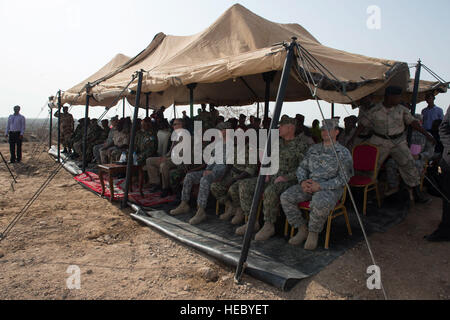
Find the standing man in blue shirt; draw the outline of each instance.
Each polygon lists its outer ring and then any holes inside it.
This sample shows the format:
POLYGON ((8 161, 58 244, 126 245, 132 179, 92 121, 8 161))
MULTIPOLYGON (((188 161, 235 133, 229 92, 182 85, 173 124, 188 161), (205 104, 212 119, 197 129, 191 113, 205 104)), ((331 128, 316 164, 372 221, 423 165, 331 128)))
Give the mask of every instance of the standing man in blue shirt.
POLYGON ((22 159, 22 145, 23 137, 25 129, 25 117, 20 114, 20 106, 14 106, 14 114, 9 116, 5 134, 9 139, 11 159, 10 158, 10 163, 20 163, 22 159), (16 151, 16 144, 17 146, 17 154, 16 151))
POLYGON ((443 120, 444 116, 443 109, 435 105, 435 98, 434 94, 430 92, 426 94, 426 101, 428 104, 427 108, 426 108, 422 111, 423 119, 423 126, 427 131, 432 132, 433 122, 437 120, 443 120))

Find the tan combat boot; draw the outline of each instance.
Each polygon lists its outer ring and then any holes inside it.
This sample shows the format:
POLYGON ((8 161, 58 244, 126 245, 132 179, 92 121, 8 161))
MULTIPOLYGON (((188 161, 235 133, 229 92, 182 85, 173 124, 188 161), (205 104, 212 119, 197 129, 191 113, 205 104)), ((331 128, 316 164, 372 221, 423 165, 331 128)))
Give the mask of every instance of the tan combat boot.
MULTIPOLYGON (((244 236, 247 231, 248 225, 248 223, 246 223, 246 224, 236 229, 235 234, 240 236, 244 236)), ((260 226, 258 222, 256 222, 254 228, 253 232, 258 232, 260 230, 260 226)))
POLYGON ((231 222, 234 225, 238 225, 242 224, 245 220, 245 218, 244 214, 242 210, 242 208, 237 208, 235 214, 235 215, 231 222))
POLYGON ((199 207, 197 212, 195 216, 189 221, 189 224, 193 225, 197 225, 204 221, 207 218, 206 213, 204 208, 200 207, 199 207))
POLYGON ((175 209, 170 211, 170 215, 176 216, 177 215, 185 214, 189 212, 190 212, 190 207, 187 201, 182 201, 179 206, 175 209))
POLYGON ((317 249, 318 244, 318 240, 319 234, 315 232, 309 232, 309 233, 304 249, 309 251, 313 251, 317 249))
POLYGON ((302 225, 299 229, 298 233, 292 238, 290 239, 289 244, 294 246, 298 246, 302 244, 308 237, 309 233, 308 229, 306 225, 302 225))
POLYGON ((265 241, 272 237, 275 233, 275 225, 272 223, 270 223, 266 222, 261 230, 256 234, 255 239, 257 241, 265 241))
POLYGON ((226 209, 225 208, 225 213, 220 216, 220 220, 224 221, 228 221, 230 218, 234 216, 235 210, 231 204, 231 202, 227 201, 225 205, 226 209))

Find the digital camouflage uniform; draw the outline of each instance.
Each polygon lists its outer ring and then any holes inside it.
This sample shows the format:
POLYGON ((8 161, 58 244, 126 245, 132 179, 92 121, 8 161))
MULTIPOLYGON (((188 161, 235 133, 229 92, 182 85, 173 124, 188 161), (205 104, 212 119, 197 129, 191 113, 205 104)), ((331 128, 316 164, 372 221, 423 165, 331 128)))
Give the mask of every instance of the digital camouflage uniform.
POLYGON ((229 188, 227 187, 233 180, 237 178, 244 172, 248 173, 249 176, 252 177, 256 175, 258 168, 257 164, 249 164, 249 148, 247 145, 245 148, 245 164, 237 164, 238 156, 238 149, 235 145, 235 163, 232 167, 230 174, 226 177, 220 182, 216 182, 211 185, 211 192, 216 199, 222 204, 226 204, 227 201, 231 201, 233 207, 236 208, 240 207, 239 188, 239 181, 237 181, 230 186, 229 188))
POLYGON ((194 184, 200 184, 198 196, 197 203, 199 207, 205 209, 207 205, 207 202, 211 188, 211 184, 222 177, 226 170, 226 144, 222 141, 216 143, 222 143, 223 147, 223 164, 214 164, 208 165, 206 169, 201 171, 189 173, 186 176, 183 183, 182 195, 181 200, 185 202, 189 202, 192 188, 194 184), (212 173, 204 178, 203 175, 205 171, 212 171, 212 173))
POLYGON ((374 134, 369 141, 369 143, 378 147, 379 151, 378 171, 389 155, 396 161, 399 167, 399 171, 404 181, 408 186, 413 187, 420 185, 420 177, 416 169, 413 158, 407 143, 405 129, 416 120, 408 109, 400 105, 395 106, 389 109, 384 107, 383 103, 378 103, 366 114, 368 115, 360 120, 362 125, 373 130, 374 134), (387 134, 390 138, 386 137, 387 134))
POLYGON ((297 170, 297 184, 291 187, 285 192, 281 196, 280 200, 285 214, 290 225, 296 228, 306 224, 301 212, 298 208, 298 204, 302 202, 310 201, 311 213, 310 211, 309 231, 319 233, 323 230, 324 225, 330 213, 336 205, 343 194, 345 186, 353 175, 353 164, 352 157, 349 150, 336 142, 335 147, 344 169, 345 173, 341 171, 332 146, 326 147, 322 144, 312 146, 301 163, 297 170), (321 190, 312 195, 304 192, 300 184, 310 179, 320 184, 321 190))
MULTIPOLYGON (((299 136, 290 141, 286 141, 280 137, 279 148, 279 170, 277 174, 271 177, 269 182, 265 184, 265 189, 263 197, 264 213, 264 221, 270 223, 275 223, 279 214, 279 206, 280 202, 279 197, 283 192, 296 183, 296 177, 295 172, 299 164, 302 160, 308 149, 308 145, 306 141, 299 136), (286 177, 289 181, 276 184, 274 182, 277 178, 282 176, 286 177)), ((258 177, 242 180, 239 184, 239 194, 241 207, 245 215, 248 216, 250 212, 258 177)))
MULTIPOLYGON (((411 145, 417 145, 421 147, 421 151, 419 155, 419 159, 414 160, 415 167, 420 177, 421 176, 425 166, 434 154, 434 147, 431 142, 428 141, 424 135, 417 131, 413 131, 411 138, 411 145)), ((386 179, 389 187, 393 189, 398 187, 399 183, 398 172, 398 167, 397 162, 391 158, 387 160, 385 165, 387 176, 386 174, 386 179)))
POLYGON ((135 142, 135 151, 137 155, 137 161, 139 166, 146 166, 146 159, 151 157, 155 157, 157 155, 158 147, 158 139, 150 132, 141 130, 136 133, 135 142))

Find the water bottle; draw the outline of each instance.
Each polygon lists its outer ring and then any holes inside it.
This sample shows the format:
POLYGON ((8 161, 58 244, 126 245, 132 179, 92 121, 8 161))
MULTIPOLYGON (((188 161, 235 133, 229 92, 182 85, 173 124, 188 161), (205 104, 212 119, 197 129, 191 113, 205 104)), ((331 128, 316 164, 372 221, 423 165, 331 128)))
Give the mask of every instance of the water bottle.
POLYGON ((122 163, 126 163, 127 161, 127 156, 126 152, 122 152, 119 162, 122 163))
POLYGON ((137 156, 136 152, 133 152, 133 165, 136 166, 138 165, 137 156))

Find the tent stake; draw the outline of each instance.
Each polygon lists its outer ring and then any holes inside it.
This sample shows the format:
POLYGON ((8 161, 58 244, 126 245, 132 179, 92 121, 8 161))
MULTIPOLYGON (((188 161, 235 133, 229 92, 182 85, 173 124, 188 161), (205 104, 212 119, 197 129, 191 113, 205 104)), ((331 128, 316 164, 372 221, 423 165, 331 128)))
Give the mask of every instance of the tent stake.
MULTIPOLYGON (((244 241, 239 262, 237 268, 235 276, 235 281, 240 282, 244 269, 244 265, 246 264, 254 227, 256 220, 257 210, 264 188, 266 176, 261 175, 261 171, 259 174, 255 191, 253 198, 247 230, 244 237, 244 241)), ((277 129, 282 107, 290 74, 294 55, 294 49, 297 38, 293 37, 290 45, 288 49, 288 53, 286 58, 280 83, 277 96, 274 114, 271 125, 271 130, 277 129)), ((269 131, 264 158, 271 154, 271 131, 269 131)), ((266 162, 263 158, 262 164, 266 162)))
POLYGON ((187 85, 187 86, 190 91, 190 115, 191 119, 192 119, 194 115, 194 90, 197 86, 197 84, 195 83, 194 83, 187 85))
POLYGON ((265 102, 264 119, 265 119, 269 118, 269 114, 270 94, 270 88, 271 84, 274 80, 275 74, 276 76, 276 71, 271 71, 273 72, 269 72, 263 73, 263 78, 266 84, 265 93, 265 102))
POLYGON ((59 90, 58 93, 58 123, 57 142, 57 157, 59 163, 60 161, 60 153, 61 135, 61 95, 61 90, 59 90))
POLYGON ((133 160, 133 156, 135 145, 135 141, 138 115, 140 106, 141 93, 142 85, 143 74, 143 70, 138 72, 138 84, 136 96, 136 101, 134 109, 134 114, 132 127, 129 147, 127 159, 126 181, 124 193, 124 198, 120 208, 126 208, 128 205, 128 198, 131 179, 132 171, 133 160))

